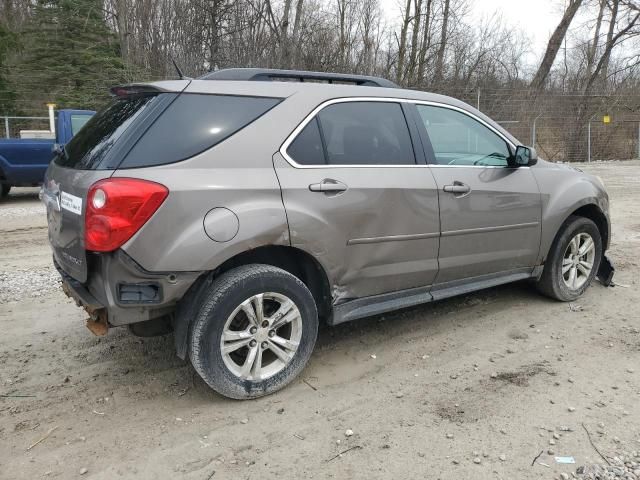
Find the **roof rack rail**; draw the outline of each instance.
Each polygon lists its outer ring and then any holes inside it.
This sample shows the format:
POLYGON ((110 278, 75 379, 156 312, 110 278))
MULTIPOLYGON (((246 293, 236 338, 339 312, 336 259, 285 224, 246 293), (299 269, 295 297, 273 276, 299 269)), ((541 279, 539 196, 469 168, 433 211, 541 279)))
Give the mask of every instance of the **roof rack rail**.
POLYGON ((363 86, 370 86, 392 88, 398 88, 398 85, 386 79, 372 76, 329 73, 307 71, 253 68, 232 68, 215 71, 208 73, 200 77, 200 79, 207 80, 263 81, 286 80, 295 80, 301 82, 315 81, 319 82, 336 83, 348 83, 363 86))

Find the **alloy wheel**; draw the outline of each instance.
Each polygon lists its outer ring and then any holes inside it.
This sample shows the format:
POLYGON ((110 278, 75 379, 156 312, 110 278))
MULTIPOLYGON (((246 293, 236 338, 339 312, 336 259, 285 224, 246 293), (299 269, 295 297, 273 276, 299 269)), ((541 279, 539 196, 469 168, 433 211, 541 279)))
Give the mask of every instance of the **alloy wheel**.
POLYGON ((595 244, 593 238, 587 233, 577 233, 568 244, 563 256, 561 275, 566 286, 573 290, 579 289, 586 283, 589 278, 593 268, 595 257, 595 244))
POLYGON ((302 332, 302 319, 299 309, 291 299, 284 295, 272 292, 256 294, 242 302, 229 316, 224 326, 220 342, 222 357, 227 368, 235 375, 243 380, 260 381, 269 378, 283 370, 293 359, 300 343, 302 332))

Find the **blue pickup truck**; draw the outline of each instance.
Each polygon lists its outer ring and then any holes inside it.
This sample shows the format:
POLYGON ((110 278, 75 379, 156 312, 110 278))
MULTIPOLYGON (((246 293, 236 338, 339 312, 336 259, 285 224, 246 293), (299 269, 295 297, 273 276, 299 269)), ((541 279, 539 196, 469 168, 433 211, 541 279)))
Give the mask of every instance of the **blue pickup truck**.
POLYGON ((56 139, 0 139, 0 200, 7 196, 12 186, 36 186, 43 182, 45 172, 53 155, 53 150, 56 145, 65 145, 91 117, 96 112, 84 110, 58 110, 56 117, 56 139))

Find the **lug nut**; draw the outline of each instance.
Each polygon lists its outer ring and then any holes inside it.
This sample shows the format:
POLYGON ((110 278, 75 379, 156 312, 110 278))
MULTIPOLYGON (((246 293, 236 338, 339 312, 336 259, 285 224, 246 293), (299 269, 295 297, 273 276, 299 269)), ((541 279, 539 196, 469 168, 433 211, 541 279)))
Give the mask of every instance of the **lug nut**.
POLYGON ((262 342, 261 345, 262 349, 266 349, 268 345, 266 341, 264 342, 262 342))
POLYGON ((257 345, 257 341, 255 340, 251 340, 250 344, 249 344, 252 348, 256 346, 257 345))
POLYGON ((257 327, 251 327, 250 329, 250 333, 253 334, 255 334, 257 331, 257 327))
POLYGON ((262 323, 262 327, 265 328, 269 326, 269 322, 266 320, 265 319, 262 323))
POLYGON ((270 337, 274 337, 275 335, 275 330, 271 330, 268 332, 268 336, 270 337))

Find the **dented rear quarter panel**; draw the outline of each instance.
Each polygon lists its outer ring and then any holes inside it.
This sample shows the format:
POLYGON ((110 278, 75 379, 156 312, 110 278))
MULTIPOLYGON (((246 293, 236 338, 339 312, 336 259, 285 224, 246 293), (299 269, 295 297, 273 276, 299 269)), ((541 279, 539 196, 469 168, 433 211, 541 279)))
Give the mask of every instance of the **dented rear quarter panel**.
MULTIPOLYGON (((281 97, 283 102, 223 142, 187 160, 151 168, 121 169, 115 171, 113 177, 133 177, 162 183, 170 190, 169 195, 154 216, 121 248, 145 269, 152 272, 206 271, 215 269, 233 256, 258 247, 270 245, 290 245, 288 224, 277 177, 273 167, 272 157, 287 136, 296 126, 303 114, 299 102, 287 102, 286 98, 295 94, 288 85, 266 84, 267 88, 261 89, 261 96, 281 97), (238 217, 239 228, 235 237, 225 242, 214 241, 205 232, 203 220, 210 210, 221 207, 230 210, 238 217)), ((255 85, 248 81, 247 89, 239 88, 236 82, 208 82, 198 82, 197 92, 221 94, 255 95, 255 85)))

